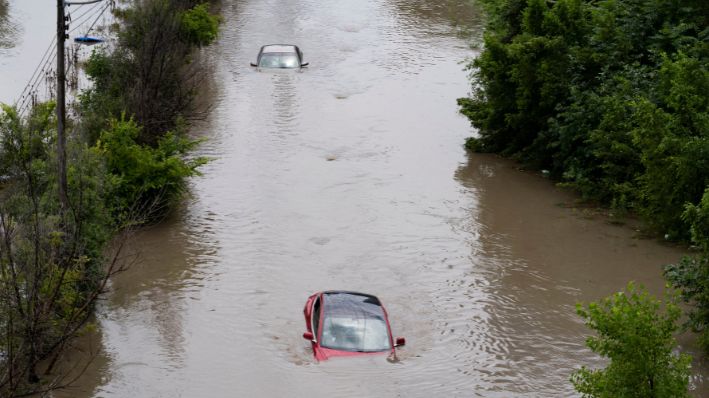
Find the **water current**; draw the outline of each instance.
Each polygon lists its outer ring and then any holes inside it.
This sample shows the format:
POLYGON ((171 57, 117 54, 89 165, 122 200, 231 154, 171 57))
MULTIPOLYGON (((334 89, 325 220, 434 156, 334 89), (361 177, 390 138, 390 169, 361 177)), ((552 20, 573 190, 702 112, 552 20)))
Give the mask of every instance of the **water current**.
MULTIPOLYGON (((467 154, 461 146, 465 137, 476 134, 458 112, 454 99, 469 94, 465 62, 477 54, 470 44, 479 41, 482 20, 476 8, 464 0, 318 0, 223 0, 223 24, 219 42, 201 54, 212 70, 211 111, 194 133, 207 139, 198 152, 213 159, 191 183, 191 197, 166 222, 139 232, 134 246, 139 255, 129 270, 115 278, 97 316, 98 332, 81 347, 96 358, 73 388, 56 395, 84 397, 576 397, 568 375, 581 365, 600 366, 605 363, 583 345, 589 331, 575 313, 574 304, 598 299, 636 280, 657 294, 662 291, 661 265, 678 260, 683 250, 643 238, 631 226, 614 224, 592 210, 574 206, 577 198, 540 176, 520 170, 514 163, 491 155, 467 154), (328 289, 358 290, 378 295, 389 311, 394 334, 408 339, 395 363, 380 357, 315 362, 305 339, 302 306, 310 293, 328 289), (302 72, 266 73, 249 68, 261 44, 294 42, 303 50, 310 67, 302 72)), ((707 393, 707 364, 696 360, 692 388, 696 397, 707 393)), ((682 349, 696 353, 691 337, 680 338, 682 349)))

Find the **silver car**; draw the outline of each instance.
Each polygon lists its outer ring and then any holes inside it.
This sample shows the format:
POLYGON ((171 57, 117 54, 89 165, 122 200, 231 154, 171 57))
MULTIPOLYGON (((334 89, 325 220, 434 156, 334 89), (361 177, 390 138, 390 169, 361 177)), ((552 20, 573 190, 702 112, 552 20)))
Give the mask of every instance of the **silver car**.
POLYGON ((292 69, 305 67, 310 63, 303 63, 303 53, 297 46, 286 44, 270 44, 262 46, 258 55, 256 63, 251 63, 251 66, 259 68, 292 69))

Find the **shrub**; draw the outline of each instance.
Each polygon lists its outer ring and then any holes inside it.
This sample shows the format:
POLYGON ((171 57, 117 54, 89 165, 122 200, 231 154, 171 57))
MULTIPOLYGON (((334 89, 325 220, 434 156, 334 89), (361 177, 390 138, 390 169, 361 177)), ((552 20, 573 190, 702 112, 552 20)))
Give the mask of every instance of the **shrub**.
MULTIPOLYGON (((107 278, 116 269, 105 263, 106 244, 114 232, 104 204, 106 189, 102 161, 83 144, 70 139, 67 153, 71 163, 68 173, 69 208, 61 210, 57 198, 57 165, 53 148, 55 137, 53 103, 36 105, 27 120, 22 120, 12 108, 4 107, 0 117, 0 172, 5 179, 0 204, 0 327, 0 396, 14 396, 32 392, 39 388, 37 366, 41 362, 51 370, 55 361, 65 350, 69 341, 84 328, 107 278)), ((51 383, 40 387, 47 390, 55 387, 51 383)))
POLYGON ((539 0, 483 0, 490 15, 484 50, 469 66, 472 78, 472 97, 457 100, 461 110, 479 130, 478 149, 515 157, 533 166, 550 170, 553 177, 579 190, 584 197, 623 210, 634 210, 658 233, 675 240, 689 239, 687 223, 681 217, 685 204, 697 204, 709 180, 709 60, 709 1, 685 0, 680 8, 675 0, 561 0, 554 2, 539 0))
POLYGON ((181 29, 187 40, 189 42, 197 46, 205 46, 210 44, 216 39, 218 30, 219 21, 219 17, 209 13, 209 5, 206 3, 202 3, 182 13, 181 22, 181 29))
POLYGON ((709 353, 709 188, 705 191, 700 203, 696 205, 687 204, 683 217, 690 226, 692 240, 700 249, 702 253, 692 256, 684 256, 679 263, 666 266, 665 275, 668 281, 676 288, 680 290, 682 299, 692 305, 686 325, 696 332, 700 333, 699 343, 705 351, 709 353))
POLYGON ((112 176, 113 184, 110 206, 121 220, 139 214, 148 219, 152 219, 163 214, 174 201, 179 198, 186 188, 186 178, 198 174, 197 168, 206 162, 205 158, 184 159, 186 155, 199 141, 184 139, 180 133, 170 132, 160 139, 155 148, 137 143, 136 139, 140 133, 140 127, 132 120, 113 120, 109 129, 101 133, 95 149, 106 161, 107 172, 112 176))
POLYGON ((96 139, 100 131, 108 127, 106 121, 112 118, 119 119, 124 112, 142 127, 137 142, 156 146, 162 135, 177 128, 178 120, 195 118, 196 111, 193 100, 206 76, 200 64, 192 61, 193 49, 214 41, 218 26, 218 17, 209 14, 207 3, 192 7, 192 2, 183 0, 148 0, 135 3, 134 7, 123 11, 118 15, 121 20, 118 43, 111 51, 99 50, 92 55, 85 69, 94 86, 81 97, 81 116, 95 121, 85 125, 89 137, 96 139))
POLYGON ((572 375, 571 379, 577 391, 585 397, 644 398, 648 397, 665 398, 688 397, 688 384, 691 358, 685 354, 674 355, 675 343, 673 335, 677 330, 676 323, 681 314, 673 295, 663 302, 649 295, 643 288, 637 288, 630 282, 624 292, 619 292, 598 302, 592 302, 585 309, 581 304, 577 305, 577 312, 586 322, 587 326, 597 332, 596 336, 589 337, 586 343, 591 350, 611 360, 607 367, 593 370, 583 367, 572 375), (664 304, 664 312, 660 307, 664 304))

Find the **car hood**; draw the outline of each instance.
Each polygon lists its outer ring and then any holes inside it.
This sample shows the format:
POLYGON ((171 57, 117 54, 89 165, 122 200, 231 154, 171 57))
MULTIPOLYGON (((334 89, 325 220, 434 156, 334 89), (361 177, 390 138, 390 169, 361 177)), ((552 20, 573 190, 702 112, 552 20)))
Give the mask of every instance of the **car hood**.
POLYGON ((355 357, 364 356, 383 355, 392 354, 394 350, 390 349, 390 350, 370 352, 361 352, 345 351, 320 347, 315 348, 315 358, 319 361, 323 361, 335 357, 355 357))

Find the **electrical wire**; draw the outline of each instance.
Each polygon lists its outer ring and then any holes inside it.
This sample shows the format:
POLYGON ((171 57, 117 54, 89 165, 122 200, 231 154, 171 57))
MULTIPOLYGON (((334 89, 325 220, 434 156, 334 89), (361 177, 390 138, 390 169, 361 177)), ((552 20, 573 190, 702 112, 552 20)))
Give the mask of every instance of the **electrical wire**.
POLYGON ((108 1, 99 15, 98 15, 89 28, 85 34, 85 36, 89 34, 95 25, 98 20, 102 17, 105 12, 109 7, 112 4, 109 2, 108 1))
POLYGON ((39 87, 42 82, 41 78, 46 75, 53 70, 53 63, 56 59, 56 51, 53 51, 50 56, 38 71, 39 71, 26 87, 19 101, 18 110, 24 112, 24 108, 28 103, 29 99, 31 99, 33 95, 39 87))
POLYGON ((51 50, 56 52, 56 48, 54 46, 57 38, 55 34, 51 42, 48 47, 45 51, 37 66, 31 76, 28 83, 23 90, 20 96, 21 99, 24 95, 28 87, 31 86, 35 78, 35 76, 40 69, 40 65, 43 68, 45 64, 45 59, 51 50))
POLYGON ((42 82, 41 78, 44 77, 45 78, 49 75, 54 72, 54 68, 50 65, 56 60, 56 52, 54 52, 51 57, 47 61, 36 78, 34 82, 21 101, 17 107, 18 113, 21 117, 25 112, 29 106, 33 104, 39 86, 42 82))
POLYGON ((65 2, 66 5, 82 5, 89 4, 98 3, 105 0, 86 0, 88 1, 80 2, 65 2))
POLYGON ((41 77, 41 72, 37 75, 37 71, 43 71, 48 67, 46 66, 51 65, 52 59, 56 58, 56 51, 52 51, 50 58, 46 58, 48 59, 42 64, 38 65, 38 66, 35 71, 35 73, 26 87, 26 88, 30 88, 34 86, 35 85, 37 80, 41 77))
POLYGON ((98 8, 98 12, 100 11, 100 7, 101 3, 97 3, 90 7, 85 12, 78 16, 75 20, 72 17, 72 25, 76 25, 76 27, 70 30, 69 33, 71 33, 76 30, 84 23, 89 20, 95 15, 97 15, 95 13, 87 17, 82 21, 81 19, 85 17, 85 16, 98 8))
MULTIPOLYGON (((87 4, 78 4, 75 10, 73 11, 77 11, 86 5, 87 4)), ((67 4, 67 9, 70 8, 68 7, 72 5, 73 4, 67 4)), ((69 9, 68 11, 70 11, 69 9)))
MULTIPOLYGON (((31 76, 28 83, 23 90, 19 98, 15 103, 19 115, 22 116, 25 112, 35 101, 37 97, 37 92, 44 76, 45 81, 51 74, 55 72, 53 64, 56 59, 56 48, 55 44, 57 39, 56 33, 36 67, 31 76)), ((89 21, 93 18, 93 21, 87 30, 85 35, 89 34, 99 20, 112 4, 112 1, 106 1, 102 7, 99 7, 104 0, 93 2, 66 4, 79 6, 73 11, 77 11, 88 4, 93 4, 74 20, 71 17, 71 13, 68 13, 69 20, 75 27, 68 32, 71 33, 85 26, 85 23, 89 21)))

